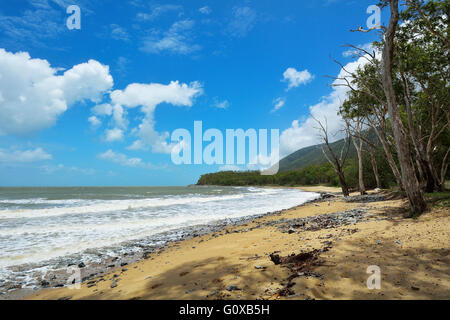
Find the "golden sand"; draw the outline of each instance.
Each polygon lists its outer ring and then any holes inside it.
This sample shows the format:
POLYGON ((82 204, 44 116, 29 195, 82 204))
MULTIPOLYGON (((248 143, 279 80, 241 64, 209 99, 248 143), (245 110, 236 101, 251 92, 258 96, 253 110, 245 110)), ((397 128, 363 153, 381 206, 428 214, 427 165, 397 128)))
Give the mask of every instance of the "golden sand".
MULTIPOLYGON (((59 299, 65 297, 75 299, 278 299, 450 299, 450 268, 448 253, 450 238, 450 208, 434 209, 417 219, 403 219, 402 214, 406 205, 405 200, 393 200, 363 204, 359 203, 347 203, 339 199, 334 201, 308 204, 282 213, 257 219, 247 225, 231 227, 221 232, 171 244, 161 252, 155 252, 147 259, 126 267, 126 272, 119 268, 103 275, 104 281, 99 281, 94 284, 83 283, 80 290, 65 288, 40 290, 27 299, 59 299), (291 234, 283 233, 275 227, 268 226, 252 229, 264 222, 285 219, 290 219, 348 210, 364 207, 375 216, 370 220, 353 225, 315 231, 303 231, 291 234), (333 247, 320 255, 321 265, 312 267, 312 271, 321 274, 322 278, 300 276, 294 279, 295 284, 291 289, 296 293, 289 297, 280 297, 276 292, 286 285, 290 272, 285 266, 274 264, 267 255, 277 251, 280 256, 323 248, 325 241, 331 241, 333 247), (367 268, 372 265, 380 266, 381 274, 381 289, 368 290, 366 283, 368 277, 367 268), (230 285, 236 286, 241 290, 227 291, 230 285), (111 289, 111 284, 118 279, 117 286, 111 289)), ((302 189, 308 191, 339 192, 336 188, 311 187, 302 189)))

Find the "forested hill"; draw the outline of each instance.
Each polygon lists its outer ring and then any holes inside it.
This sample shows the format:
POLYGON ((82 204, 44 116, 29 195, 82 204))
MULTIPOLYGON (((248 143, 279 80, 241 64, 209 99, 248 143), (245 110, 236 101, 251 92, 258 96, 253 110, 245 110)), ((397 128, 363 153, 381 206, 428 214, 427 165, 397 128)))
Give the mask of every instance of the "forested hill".
MULTIPOLYGON (((239 172, 226 171, 202 175, 197 182, 198 185, 221 185, 234 186, 257 185, 306 185, 321 184, 340 185, 337 176, 332 166, 327 160, 322 151, 323 145, 315 145, 298 150, 280 161, 279 173, 273 176, 263 176, 257 171, 237 171, 239 172)), ((358 166, 356 150, 352 142, 350 142, 346 164, 344 165, 345 173, 348 182, 351 187, 357 187, 358 166)), ((379 147, 376 153, 376 158, 380 171, 380 178, 383 185, 388 186, 394 183, 393 177, 382 151, 379 147)), ((364 178, 368 186, 375 186, 375 178, 371 169, 370 155, 366 151, 363 158, 364 160, 364 166, 369 169, 364 171, 364 178)), ((331 144, 332 149, 339 154, 346 141, 342 139, 331 144)), ((375 142, 375 136, 369 133, 369 139, 375 142)))
MULTIPOLYGON (((316 145, 301 149, 282 159, 279 164, 279 171, 283 172, 302 169, 312 165, 319 165, 323 164, 327 162, 327 160, 323 153, 322 149, 323 145, 316 145)), ((331 144, 331 146, 336 153, 338 154, 342 147, 345 143, 344 138, 331 144)), ((356 157, 356 150, 352 142, 350 144, 348 156, 350 158, 356 157)))

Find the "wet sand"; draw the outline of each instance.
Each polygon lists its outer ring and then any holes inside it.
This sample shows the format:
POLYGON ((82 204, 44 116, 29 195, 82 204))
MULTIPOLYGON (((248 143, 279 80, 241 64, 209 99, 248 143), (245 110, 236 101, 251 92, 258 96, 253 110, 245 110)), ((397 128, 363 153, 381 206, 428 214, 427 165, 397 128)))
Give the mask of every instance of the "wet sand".
MULTIPOLYGON (((416 219, 405 219, 401 216, 407 206, 405 200, 392 200, 360 203, 344 201, 342 197, 324 200, 256 219, 243 225, 228 227, 222 231, 171 244, 164 248, 149 255, 145 260, 116 269, 83 283, 80 289, 44 289, 30 295, 26 299, 124 299, 279 299, 450 299, 450 260, 448 255, 450 240, 450 208, 436 208, 416 219), (365 219, 354 224, 345 224, 330 228, 311 230, 289 228, 289 220, 347 211, 363 210, 365 219), (269 255, 273 253, 285 257, 295 254, 312 252, 320 249, 316 261, 294 276, 288 265, 275 264, 269 255), (367 267, 377 265, 381 272, 381 289, 368 290, 366 283, 371 274, 367 274, 367 267)), ((319 192, 339 192, 339 189, 327 187, 306 187, 301 190, 319 192)))

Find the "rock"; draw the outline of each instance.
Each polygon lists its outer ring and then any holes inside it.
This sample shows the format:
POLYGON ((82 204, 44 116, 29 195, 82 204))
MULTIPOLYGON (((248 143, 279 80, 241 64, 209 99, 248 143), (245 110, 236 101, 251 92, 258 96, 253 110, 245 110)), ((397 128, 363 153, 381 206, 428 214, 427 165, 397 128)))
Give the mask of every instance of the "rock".
POLYGON ((227 287, 227 291, 231 291, 229 292, 239 290, 241 290, 237 287, 239 286, 234 285, 230 285, 227 287))
POLYGON ((41 281, 41 286, 45 288, 49 286, 50 284, 48 281, 44 280, 41 281))
POLYGON ((382 244, 381 240, 377 240, 376 242, 379 246, 380 245, 382 244))
POLYGON ((209 297, 216 295, 218 293, 216 291, 212 291, 209 295, 206 296, 209 297))
POLYGON ((59 298, 58 300, 63 301, 69 300, 73 297, 69 296, 66 296, 66 297, 59 298))
POLYGON ((413 286, 411 286, 411 289, 415 291, 419 291, 420 289, 420 288, 413 286))
POLYGON ((79 269, 80 268, 84 268, 85 266, 86 265, 82 262, 78 264, 79 269))
POLYGON ((122 263, 121 264, 120 266, 122 266, 120 267, 128 265, 128 263, 124 263, 126 262, 122 263))
POLYGON ((288 229, 288 234, 292 234, 297 232, 296 231, 295 229, 291 227, 291 228, 288 229))
POLYGON ((332 198, 336 197, 336 195, 328 193, 322 193, 320 194, 322 199, 325 199, 332 198))
POLYGON ((399 245, 402 245, 402 242, 399 240, 398 239, 395 243, 399 245))
POLYGON ((118 285, 116 281, 114 281, 111 285, 110 287, 113 288, 117 287, 118 285))
POLYGON ((256 267, 255 265, 255 269, 265 269, 265 267, 257 265, 256 267))

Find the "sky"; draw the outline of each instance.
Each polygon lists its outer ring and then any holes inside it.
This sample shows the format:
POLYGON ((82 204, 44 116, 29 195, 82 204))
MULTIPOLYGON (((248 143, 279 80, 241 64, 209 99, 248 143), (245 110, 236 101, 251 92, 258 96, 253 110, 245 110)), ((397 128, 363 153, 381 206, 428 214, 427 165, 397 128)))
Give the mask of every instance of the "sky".
MULTIPOLYGON (((170 152, 180 143, 171 141, 171 134, 178 129, 186 129, 194 136, 194 121, 202 121, 203 129, 217 129, 225 135, 226 129, 278 129, 280 133, 280 156, 285 156, 301 148, 320 143, 310 115, 326 117, 331 132, 338 132, 341 123, 337 111, 346 94, 345 88, 332 86, 333 78, 345 73, 331 58, 354 70, 364 62, 343 45, 350 44, 367 47, 378 38, 377 33, 349 32, 361 26, 366 27, 367 19, 372 15, 366 9, 377 1, 333 0, 294 1, 290 0, 216 1, 208 0, 169 1, 128 0, 0 0, 0 186, 169 186, 194 184, 201 174, 230 169, 250 169, 248 163, 242 166, 215 164, 174 164, 170 152), (80 28, 74 28, 73 11, 67 10, 72 4, 80 8, 80 28)), ((383 9, 381 23, 387 23, 386 14, 383 9)))

